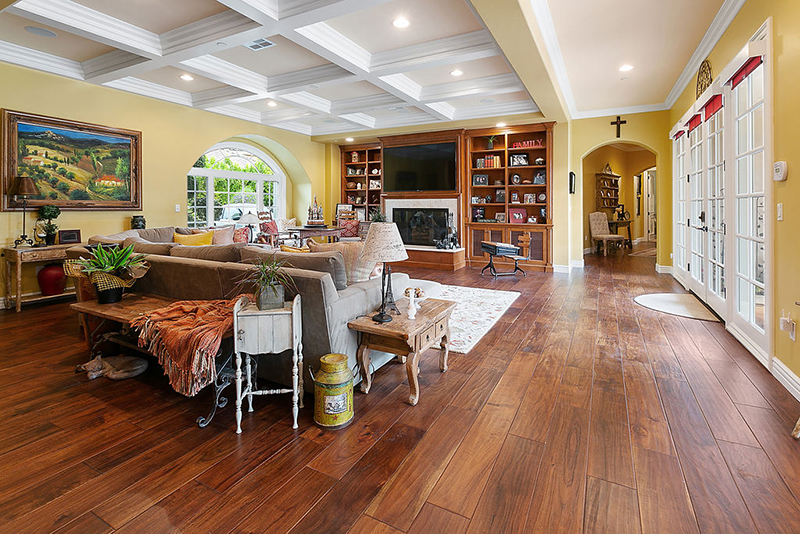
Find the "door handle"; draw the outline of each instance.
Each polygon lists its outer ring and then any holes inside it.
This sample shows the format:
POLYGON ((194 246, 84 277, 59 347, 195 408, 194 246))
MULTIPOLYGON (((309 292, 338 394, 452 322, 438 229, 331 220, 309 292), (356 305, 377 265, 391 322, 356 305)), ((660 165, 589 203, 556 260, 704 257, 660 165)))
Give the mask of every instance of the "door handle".
POLYGON ((705 223, 705 211, 702 211, 698 218, 701 222, 705 223))

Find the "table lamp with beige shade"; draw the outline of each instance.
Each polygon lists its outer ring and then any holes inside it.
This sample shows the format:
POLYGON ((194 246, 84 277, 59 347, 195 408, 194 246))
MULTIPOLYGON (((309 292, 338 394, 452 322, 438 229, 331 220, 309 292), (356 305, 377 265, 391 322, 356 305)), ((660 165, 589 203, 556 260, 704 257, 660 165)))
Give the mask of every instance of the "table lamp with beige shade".
POLYGON ((247 212, 240 217, 236 223, 246 226, 249 230, 248 242, 252 242, 255 234, 254 230, 253 225, 259 225, 260 221, 257 215, 251 212, 247 212))
POLYGON ((41 194, 38 188, 34 183, 33 179, 27 176, 21 176, 17 178, 16 185, 10 193, 16 197, 22 197, 23 219, 23 231, 19 238, 14 241, 14 246, 15 248, 26 243, 30 246, 33 246, 33 240, 26 235, 26 219, 27 197, 34 196, 41 194))
POLYGON ((361 254, 360 259, 367 262, 383 262, 384 266, 382 274, 382 301, 380 311, 371 318, 375 321, 381 323, 391 322, 392 318, 387 311, 394 311, 396 315, 400 315, 394 300, 391 281, 391 267, 389 263, 408 259, 408 255, 396 224, 392 222, 372 222, 370 226, 361 254))

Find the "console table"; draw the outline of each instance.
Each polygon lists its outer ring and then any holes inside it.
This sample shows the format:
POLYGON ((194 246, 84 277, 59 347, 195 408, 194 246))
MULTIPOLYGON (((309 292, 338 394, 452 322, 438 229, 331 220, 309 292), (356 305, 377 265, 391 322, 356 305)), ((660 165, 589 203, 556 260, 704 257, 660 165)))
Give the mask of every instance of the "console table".
MULTIPOLYGON (((419 390, 418 379, 419 367, 418 362, 420 353, 433 346, 438 342, 441 349, 439 367, 441 372, 446 372, 449 353, 449 340, 450 334, 449 323, 450 315, 456 306, 455 302, 430 298, 420 302, 420 307, 414 319, 409 319, 405 313, 393 317, 393 321, 386 323, 375 323, 370 315, 358 318, 348 323, 349 328, 363 333, 356 357, 362 373, 361 391, 365 394, 369 392, 372 380, 370 372, 370 350, 378 350, 398 355, 401 361, 405 361, 410 389, 409 404, 416 405, 419 399, 419 390)), ((404 311, 407 307, 407 299, 403 298, 398 301, 398 308, 404 311)))
POLYGON ((624 246, 632 249, 632 245, 631 220, 609 220, 608 222, 609 228, 612 233, 618 233, 619 228, 627 228, 627 238, 624 242, 624 246))
POLYGON ((65 260, 67 256, 66 251, 70 248, 81 244, 65 244, 40 247, 22 247, 16 248, 9 246, 3 247, 2 254, 6 260, 6 290, 5 303, 6 307, 10 307, 12 300, 12 264, 14 264, 14 275, 15 297, 14 297, 16 312, 20 312, 22 303, 40 301, 55 298, 74 293, 74 288, 58 295, 22 297, 22 267, 24 263, 47 262, 56 262, 65 260))
POLYGON ((334 241, 338 241, 341 235, 342 230, 337 227, 321 227, 317 228, 295 227, 289 227, 286 231, 293 235, 297 235, 300 241, 300 246, 304 245, 306 240, 310 237, 326 237, 329 242, 334 241))

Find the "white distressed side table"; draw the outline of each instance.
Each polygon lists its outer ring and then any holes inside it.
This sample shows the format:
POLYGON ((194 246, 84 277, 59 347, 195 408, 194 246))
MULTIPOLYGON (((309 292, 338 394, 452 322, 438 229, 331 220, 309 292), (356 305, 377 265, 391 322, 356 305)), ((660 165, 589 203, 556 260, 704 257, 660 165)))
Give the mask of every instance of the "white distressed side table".
POLYGON ((234 308, 236 411, 237 434, 241 433, 242 401, 247 396, 249 406, 248 411, 253 412, 252 396, 260 395, 292 393, 293 428, 298 428, 297 420, 299 408, 303 408, 302 338, 301 297, 297 295, 292 302, 285 302, 283 308, 260 311, 253 302, 246 298, 239 299, 234 308), (293 351, 292 389, 254 390, 251 362, 252 357, 261 354, 277 354, 290 349, 293 351), (242 364, 242 353, 246 354, 246 384, 243 389, 242 364))

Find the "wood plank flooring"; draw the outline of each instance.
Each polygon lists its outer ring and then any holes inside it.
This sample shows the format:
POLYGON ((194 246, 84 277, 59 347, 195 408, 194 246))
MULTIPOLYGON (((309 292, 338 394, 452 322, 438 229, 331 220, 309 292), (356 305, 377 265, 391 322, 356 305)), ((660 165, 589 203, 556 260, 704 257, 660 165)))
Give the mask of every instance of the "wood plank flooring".
POLYGON ((193 421, 209 408, 209 390, 190 400, 172 392, 157 363, 137 379, 115 382, 74 373, 74 366, 88 358, 76 319, 64 303, 0 312, 0 411, 4 428, 0 441, 0 533, 53 532, 387 533, 646 532, 800 532, 800 443, 789 436, 800 405, 721 325, 664 315, 638 306, 631 300, 639 294, 681 290, 671 277, 654 273, 654 259, 617 254, 605 258, 588 255, 586 268, 571 275, 537 273, 494 280, 471 267, 452 273, 409 268, 410 275, 449 284, 519 291, 518 300, 468 355, 451 354, 450 371, 439 374, 436 350, 421 356, 420 401, 414 408, 407 404, 408 387, 404 366, 392 362, 376 373, 370 395, 355 392, 355 422, 345 430, 327 431, 315 427, 309 398, 296 431, 291 429, 289 396, 256 398, 256 412, 244 414, 242 435, 235 435, 232 408, 223 409, 209 427, 200 430, 193 421))

